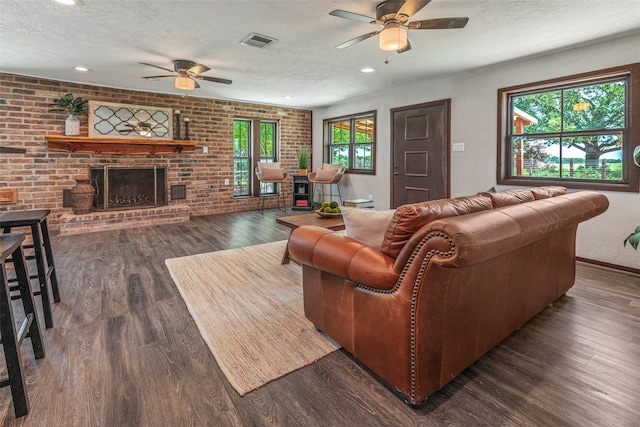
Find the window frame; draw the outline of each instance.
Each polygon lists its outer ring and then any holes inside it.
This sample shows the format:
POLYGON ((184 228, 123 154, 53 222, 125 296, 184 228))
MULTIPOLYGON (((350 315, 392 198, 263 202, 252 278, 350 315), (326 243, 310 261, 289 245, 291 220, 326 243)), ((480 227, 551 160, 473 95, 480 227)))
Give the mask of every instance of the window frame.
POLYGON ((235 152, 235 146, 232 155, 234 164, 233 168, 234 176, 234 198, 240 198, 257 197, 260 195, 267 196, 278 195, 279 184, 275 183, 266 184, 265 191, 262 193, 262 186, 259 180, 253 175, 258 163, 264 160, 278 162, 280 151, 280 122, 275 119, 260 119, 241 117, 237 117, 233 119, 234 131, 236 122, 245 122, 249 124, 248 136, 249 156, 242 156, 249 159, 248 181, 247 186, 250 191, 246 194, 236 194, 235 185, 235 163, 236 159, 235 152), (261 144, 261 124, 269 124, 273 125, 273 153, 272 157, 268 157, 261 156, 260 144, 261 144))
POLYGON ((348 148, 349 156, 349 161, 345 171, 347 173, 369 175, 376 175, 376 169, 377 121, 377 110, 372 110, 363 112, 325 119, 323 121, 323 136, 324 144, 323 161, 326 163, 332 163, 332 147, 337 145, 344 146, 348 144, 332 144, 332 126, 334 123, 350 121, 350 132, 348 148), (373 134, 371 143, 360 143, 355 141, 356 121, 364 118, 369 118, 373 119, 373 134), (361 145, 371 145, 371 169, 359 169, 354 167, 356 146, 361 145))
MULTIPOLYGON (((640 188, 639 175, 639 168, 634 165, 632 154, 633 148, 640 143, 640 121, 633 116, 640 117, 640 63, 632 64, 536 82, 498 89, 498 116, 497 167, 496 171, 497 183, 501 185, 530 186, 538 186, 557 185, 569 188, 611 191, 639 192, 640 188), (623 134, 622 159, 623 165, 623 175, 621 181, 592 180, 569 178, 559 178, 548 177, 534 178, 526 176, 516 176, 511 169, 512 157, 511 137, 516 136, 513 132, 513 123, 511 98, 517 95, 524 95, 543 91, 564 90, 572 88, 615 80, 627 78, 625 105, 625 126, 623 134)), ((586 132, 590 134, 601 133, 601 129, 586 132)), ((562 135, 572 135, 561 130, 562 135)))

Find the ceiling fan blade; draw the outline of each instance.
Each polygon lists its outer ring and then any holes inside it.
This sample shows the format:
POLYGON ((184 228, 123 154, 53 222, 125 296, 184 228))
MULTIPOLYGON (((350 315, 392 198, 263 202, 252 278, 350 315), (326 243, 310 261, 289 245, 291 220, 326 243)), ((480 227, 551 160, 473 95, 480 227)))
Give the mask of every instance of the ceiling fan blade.
POLYGON ((381 32, 381 30, 380 30, 365 34, 345 42, 336 46, 337 49, 341 49, 345 48, 362 41, 374 36, 381 32))
POLYGON ((204 80, 218 83, 227 84, 231 84, 232 80, 225 79, 214 77, 202 76, 196 75, 191 77, 202 80, 204 80))
POLYGON ((174 70, 169 69, 155 65, 147 63, 140 62, 139 64, 145 65, 153 67, 167 71, 173 74, 174 70))
POLYGON ((156 76, 146 76, 141 78, 148 79, 155 79, 169 77, 175 77, 175 75, 160 75, 156 76))
POLYGON ((409 29, 452 29, 461 28, 465 27, 469 19, 468 17, 454 17, 450 18, 430 19, 419 21, 415 21, 411 22, 406 25, 409 29))
POLYGON ((376 22, 376 19, 355 13, 342 10, 332 10, 329 14, 333 16, 340 17, 346 19, 368 23, 372 23, 376 22))
POLYGON ((397 53, 402 53, 411 50, 411 45, 409 41, 410 40, 407 40, 407 44, 404 48, 397 50, 397 53))
POLYGON ((194 80, 195 85, 194 88, 200 88, 200 85, 194 80))
POLYGON ((201 64, 199 64, 192 67, 187 70, 188 75, 189 74, 193 74, 196 75, 210 70, 210 68, 201 64))
POLYGON ((432 0, 407 0, 401 7, 396 14, 396 19, 404 22, 407 19, 412 16, 427 5, 432 0))

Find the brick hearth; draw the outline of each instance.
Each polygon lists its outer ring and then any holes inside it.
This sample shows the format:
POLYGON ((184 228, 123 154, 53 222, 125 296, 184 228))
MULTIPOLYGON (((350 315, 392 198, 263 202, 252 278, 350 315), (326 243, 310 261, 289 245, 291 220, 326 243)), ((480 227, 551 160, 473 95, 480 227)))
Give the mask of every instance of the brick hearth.
POLYGON ((89 214, 81 215, 76 215, 68 213, 62 214, 60 218, 60 235, 67 235, 145 226, 167 224, 190 221, 190 206, 183 204, 174 205, 147 209, 138 209, 108 212, 93 212, 89 214))

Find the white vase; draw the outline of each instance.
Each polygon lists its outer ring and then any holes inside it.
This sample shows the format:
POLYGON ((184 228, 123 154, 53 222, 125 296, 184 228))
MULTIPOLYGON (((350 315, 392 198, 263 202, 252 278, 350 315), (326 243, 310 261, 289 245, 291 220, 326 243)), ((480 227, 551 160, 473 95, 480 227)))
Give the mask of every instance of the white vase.
POLYGON ((68 136, 76 136, 80 135, 80 122, 78 118, 74 115, 70 114, 66 120, 65 121, 65 135, 68 136))

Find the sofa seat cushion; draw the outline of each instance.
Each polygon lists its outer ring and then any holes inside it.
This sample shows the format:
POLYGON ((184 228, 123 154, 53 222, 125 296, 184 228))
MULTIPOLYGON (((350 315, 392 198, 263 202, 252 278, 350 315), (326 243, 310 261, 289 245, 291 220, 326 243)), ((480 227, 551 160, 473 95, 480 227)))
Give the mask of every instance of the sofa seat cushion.
POLYGON ((433 200, 417 204, 409 204, 398 207, 385 232, 380 251, 387 255, 396 258, 404 246, 419 229, 434 220, 444 218, 492 209, 492 203, 491 198, 480 194, 471 196, 448 199, 433 200))

